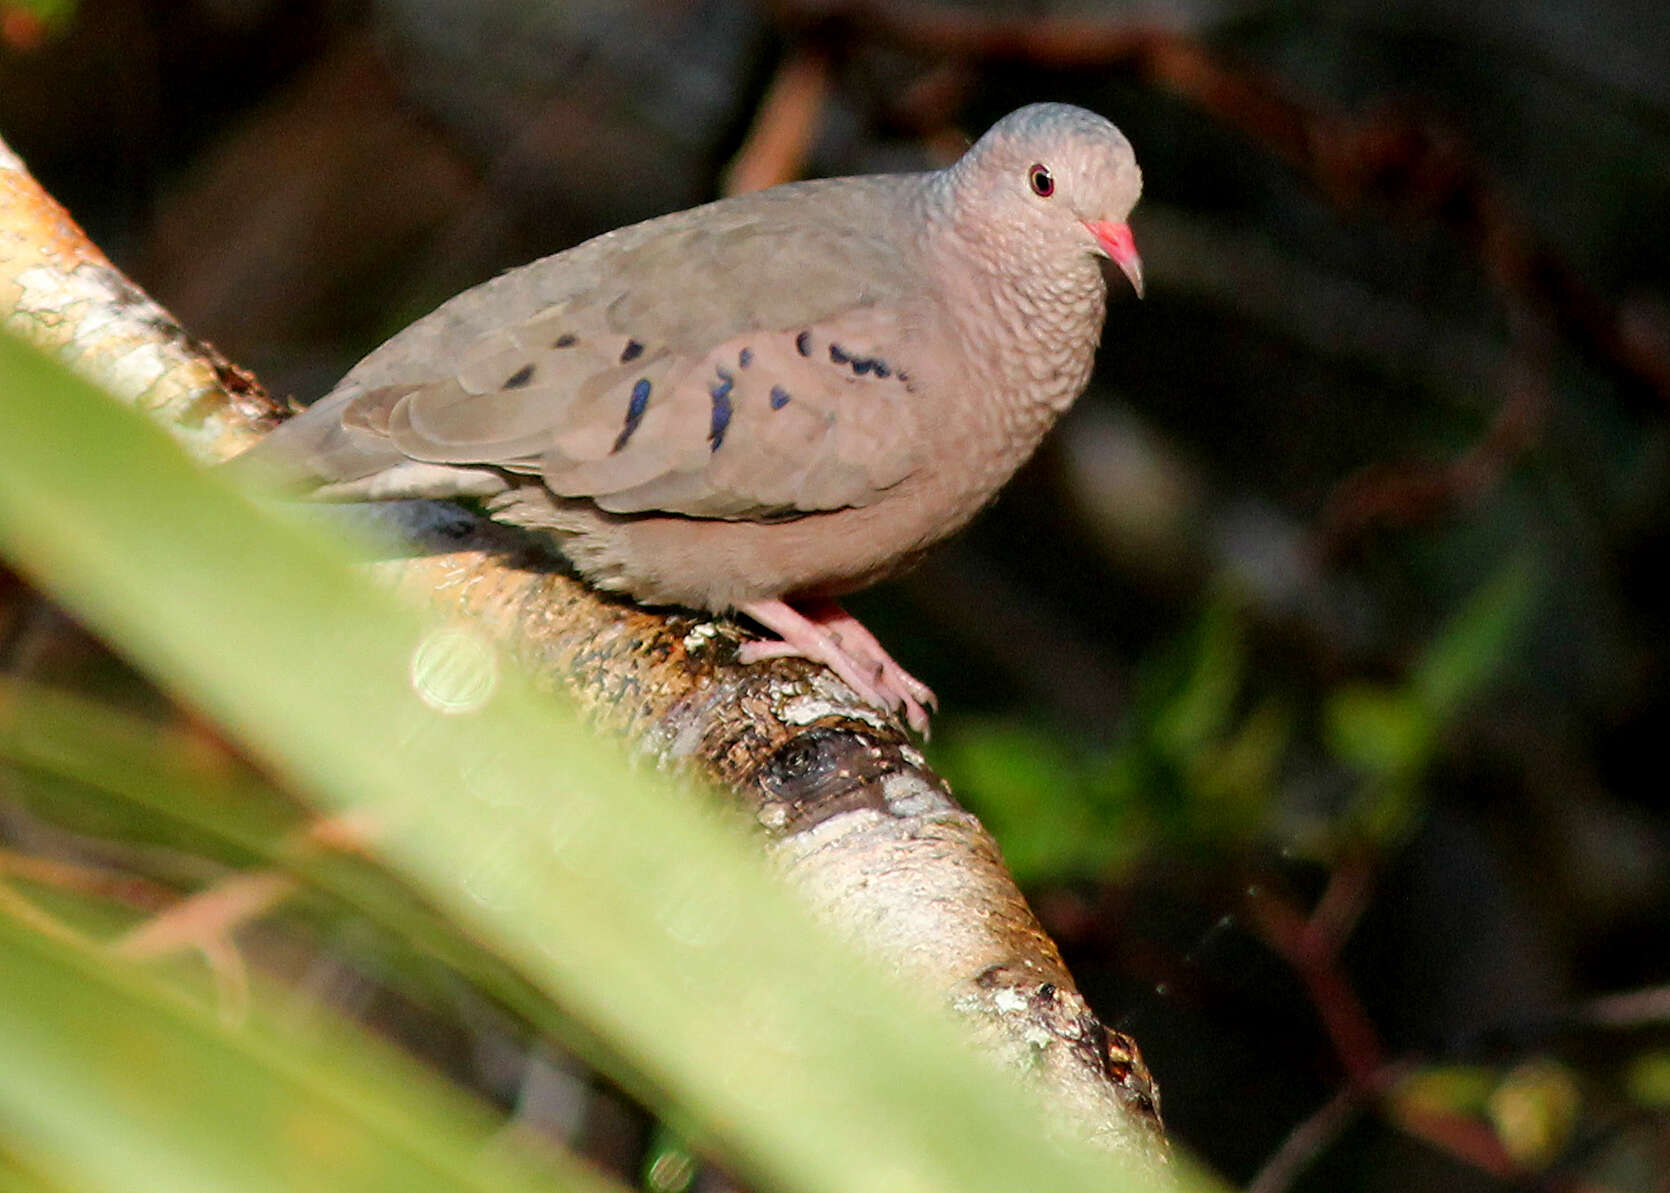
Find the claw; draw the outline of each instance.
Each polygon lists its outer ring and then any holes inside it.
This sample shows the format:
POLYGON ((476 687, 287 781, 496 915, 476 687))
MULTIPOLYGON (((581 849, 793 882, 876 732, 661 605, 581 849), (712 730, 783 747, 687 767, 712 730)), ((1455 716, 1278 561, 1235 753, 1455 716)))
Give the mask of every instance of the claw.
POLYGON ((763 641, 744 644, 738 656, 745 664, 772 657, 801 656, 826 665, 868 703, 890 713, 902 709, 909 727, 926 738, 929 732, 929 708, 937 711, 938 701, 931 689, 902 668, 863 625, 833 601, 823 600, 806 604, 804 613, 780 600, 765 600, 742 605, 740 611, 780 635, 782 641, 763 641))

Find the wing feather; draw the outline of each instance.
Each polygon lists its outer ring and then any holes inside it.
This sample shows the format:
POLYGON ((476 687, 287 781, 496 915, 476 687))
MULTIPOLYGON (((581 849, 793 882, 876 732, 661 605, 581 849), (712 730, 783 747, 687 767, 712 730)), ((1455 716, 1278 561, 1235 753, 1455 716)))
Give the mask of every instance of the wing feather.
MULTIPOLYGON (((878 178, 802 185, 681 213, 618 231, 470 290, 409 328, 362 362, 317 409, 291 423, 333 419, 334 434, 292 435, 298 445, 350 437, 358 447, 312 464, 326 482, 360 479, 326 475, 333 460, 394 472, 402 460, 538 475, 557 496, 588 499, 619 513, 659 511, 706 518, 763 519, 872 503, 911 472, 919 433, 916 394, 900 364, 926 319, 924 288, 904 263, 888 207, 903 201, 907 180, 878 178)), ((277 450, 288 428, 268 438, 277 450)))

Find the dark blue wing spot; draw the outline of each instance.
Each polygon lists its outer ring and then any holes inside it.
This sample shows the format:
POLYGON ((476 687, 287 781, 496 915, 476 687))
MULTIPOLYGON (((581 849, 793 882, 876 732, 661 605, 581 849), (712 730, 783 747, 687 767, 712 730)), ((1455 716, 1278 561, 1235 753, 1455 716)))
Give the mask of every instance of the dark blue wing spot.
POLYGON ((629 338, 619 358, 621 364, 627 363, 639 357, 644 352, 644 345, 634 339, 629 338))
POLYGON ((774 385, 770 392, 770 405, 773 410, 780 410, 790 402, 791 396, 789 392, 780 385, 774 385))
POLYGON ((753 355, 751 348, 744 347, 739 351, 738 362, 739 367, 746 368, 752 363, 753 355))
POLYGON ((617 453, 622 450, 638 427, 646 410, 651 390, 651 384, 648 378, 637 380, 632 389, 624 424, 612 448, 612 453, 617 453))
POLYGON ((797 351, 804 357, 809 357, 812 351, 811 334, 809 330, 802 330, 796 337, 795 343, 797 351))
POLYGON ((577 336, 572 333, 564 333, 554 340, 552 346, 559 349, 573 346, 577 341, 577 336))
POLYGON ((716 452, 722 444, 732 415, 730 396, 733 386, 733 376, 719 368, 718 373, 721 380, 710 388, 712 403, 709 440, 711 452, 716 452))
POLYGON ((506 390, 524 387, 530 383, 535 373, 535 365, 530 363, 517 370, 504 380, 501 388, 506 390))
POLYGON ((863 376, 873 373, 880 378, 886 378, 893 372, 882 358, 855 356, 833 342, 829 346, 829 356, 832 363, 849 365, 856 376, 863 376))
POLYGON ((716 370, 720 380, 710 387, 710 393, 715 401, 727 399, 732 390, 734 383, 734 378, 732 374, 721 368, 716 370))

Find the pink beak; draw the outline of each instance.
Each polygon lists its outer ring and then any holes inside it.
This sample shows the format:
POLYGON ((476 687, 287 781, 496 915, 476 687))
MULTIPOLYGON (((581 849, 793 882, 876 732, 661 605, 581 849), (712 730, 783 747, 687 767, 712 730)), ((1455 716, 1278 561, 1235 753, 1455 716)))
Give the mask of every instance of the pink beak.
POLYGON ((1144 285, 1141 259, 1136 248, 1132 232, 1128 224, 1105 221, 1084 221, 1084 225, 1091 233, 1104 253, 1113 261, 1130 282, 1139 298, 1144 296, 1144 285))

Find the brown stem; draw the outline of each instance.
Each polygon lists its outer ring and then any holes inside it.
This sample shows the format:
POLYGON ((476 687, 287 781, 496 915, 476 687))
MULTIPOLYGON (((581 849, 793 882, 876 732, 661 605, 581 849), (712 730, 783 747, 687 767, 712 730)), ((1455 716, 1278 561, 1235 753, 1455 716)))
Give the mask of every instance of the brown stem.
POLYGON ((1289 900, 1261 885, 1249 896, 1249 917, 1267 943, 1289 963, 1304 984, 1351 1085, 1362 1092, 1378 1092, 1385 1069, 1384 1051, 1369 1015, 1338 964, 1338 953, 1366 902, 1373 877, 1372 868, 1363 860, 1347 860, 1334 870, 1324 894, 1308 917, 1289 900))

